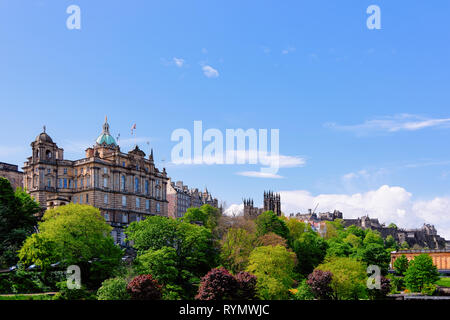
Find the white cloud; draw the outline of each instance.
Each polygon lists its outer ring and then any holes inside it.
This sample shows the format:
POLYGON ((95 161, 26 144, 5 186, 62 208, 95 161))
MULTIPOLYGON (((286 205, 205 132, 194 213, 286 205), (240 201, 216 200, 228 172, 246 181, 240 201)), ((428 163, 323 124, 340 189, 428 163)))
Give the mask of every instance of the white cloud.
MULTIPOLYGON (((301 167, 306 164, 306 159, 299 156, 277 155, 271 155, 270 152, 265 152, 254 150, 226 150, 226 153, 222 153, 218 158, 224 160, 219 163, 217 163, 215 156, 209 157, 194 157, 189 164, 227 164, 225 160, 228 156, 233 155, 235 160, 233 164, 241 164, 250 163, 250 159, 254 159, 259 160, 257 163, 267 165, 278 162, 278 168, 284 168, 301 167)), ((187 164, 181 159, 178 161, 171 162, 176 165, 183 164, 187 164)))
POLYGON ((243 215, 244 207, 244 205, 242 204, 233 204, 224 210, 224 214, 228 216, 238 216, 243 215))
POLYGON ((285 214, 301 212, 307 212, 308 208, 313 208, 319 203, 317 211, 329 211, 338 210, 344 213, 344 218, 356 218, 367 214, 373 218, 378 218, 380 222, 388 224, 393 222, 401 227, 408 228, 418 228, 424 223, 429 223, 434 224, 440 235, 450 239, 450 197, 437 197, 431 200, 414 200, 413 195, 402 187, 384 185, 377 189, 363 193, 345 194, 325 194, 313 195, 309 192, 305 190, 280 191, 282 203, 282 209, 285 214))
POLYGON ((173 60, 176 66, 181 67, 184 65, 185 60, 181 58, 178 58, 174 57, 173 60))
POLYGON ((212 67, 208 65, 206 65, 202 67, 202 68, 204 75, 208 78, 217 78, 219 76, 219 72, 215 69, 212 67))
POLYGON ((238 175, 255 178, 264 178, 277 179, 284 178, 281 176, 276 174, 268 173, 257 171, 245 171, 241 172, 237 172, 236 174, 238 175))
POLYGON ((361 124, 351 125, 339 125, 335 123, 328 123, 324 126, 340 130, 351 131, 358 133, 366 133, 376 131, 386 132, 409 131, 414 131, 427 128, 436 127, 450 127, 450 118, 426 118, 418 115, 408 114, 401 114, 399 115, 389 116, 378 119, 368 120, 361 124))

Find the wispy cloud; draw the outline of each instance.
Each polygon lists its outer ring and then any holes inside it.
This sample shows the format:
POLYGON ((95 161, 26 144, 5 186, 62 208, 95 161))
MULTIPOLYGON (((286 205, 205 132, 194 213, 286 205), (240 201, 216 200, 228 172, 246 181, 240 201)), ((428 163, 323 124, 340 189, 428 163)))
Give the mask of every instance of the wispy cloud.
POLYGON ((235 174, 247 177, 257 178, 261 178, 278 179, 283 178, 283 177, 277 174, 268 173, 257 171, 245 171, 241 172, 238 172, 235 174))
POLYGON ((204 75, 208 78, 215 78, 219 77, 219 72, 217 70, 212 67, 208 65, 206 65, 202 67, 202 68, 204 75))
POLYGON ((389 116, 377 119, 368 120, 360 124, 350 125, 341 125, 334 123, 326 123, 325 126, 334 129, 354 132, 360 134, 366 134, 370 132, 387 132, 410 131, 415 131, 427 128, 438 127, 443 127, 447 128, 450 127, 450 118, 428 118, 417 115, 409 114, 398 114, 400 115, 389 116))
POLYGON ((251 159, 262 164, 278 163, 279 168, 303 167, 306 163, 306 159, 300 156, 278 155, 273 155, 268 152, 264 152, 255 150, 227 150, 223 154, 207 156, 203 155, 191 159, 191 163, 185 163, 185 161, 181 159, 178 161, 171 162, 176 165, 186 164, 191 165, 215 164, 227 164, 225 159, 232 157, 236 160, 233 164, 240 164, 251 163, 251 159), (219 162, 220 159, 224 161, 219 162))
POLYGON ((184 65, 185 61, 184 59, 180 58, 178 58, 174 57, 173 60, 176 66, 181 68, 184 65))
POLYGON ((284 49, 283 49, 281 53, 284 55, 294 52, 297 49, 295 48, 290 46, 288 47, 284 49))

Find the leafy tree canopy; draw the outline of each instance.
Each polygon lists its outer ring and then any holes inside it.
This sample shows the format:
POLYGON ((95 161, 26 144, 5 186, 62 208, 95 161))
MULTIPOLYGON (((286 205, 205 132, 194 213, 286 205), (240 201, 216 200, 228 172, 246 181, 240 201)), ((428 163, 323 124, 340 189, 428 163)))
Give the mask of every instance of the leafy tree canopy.
POLYGON ((323 264, 319 265, 316 269, 326 271, 330 271, 333 275, 331 283, 331 286, 333 290, 333 298, 340 300, 352 300, 364 298, 366 297, 366 284, 365 282, 367 277, 365 263, 352 258, 346 257, 335 257, 330 259, 323 264))
POLYGON ((70 204, 47 210, 39 224, 39 233, 34 234, 27 238, 19 252, 19 258, 27 264, 33 263, 45 269, 52 263, 61 262, 66 265, 79 265, 83 274, 88 274, 88 279, 94 283, 101 282, 114 272, 117 267, 121 262, 122 250, 115 244, 110 234, 111 228, 101 215, 99 209, 87 205, 70 204))
POLYGON ((37 223, 35 215, 40 211, 39 204, 24 191, 23 189, 19 188, 14 192, 8 180, 0 176, 0 268, 8 267, 17 262, 17 252, 20 248, 23 242, 32 232, 37 223))
POLYGON ((277 216, 273 211, 267 211, 260 214, 256 220, 257 236, 261 236, 267 233, 272 232, 286 239, 287 239, 289 234, 289 230, 287 226, 285 221, 277 216))
POLYGON ((427 285, 433 284, 439 280, 439 274, 437 268, 433 263, 432 258, 426 254, 422 254, 417 256, 412 260, 410 261, 409 266, 405 274, 404 280, 407 288, 413 292, 419 292, 427 285))
POLYGON ((295 259, 295 253, 288 251, 284 246, 262 246, 254 249, 250 255, 249 264, 246 271, 257 276, 257 290, 259 298, 264 299, 286 299, 289 295, 288 289, 292 286, 294 273, 295 259))

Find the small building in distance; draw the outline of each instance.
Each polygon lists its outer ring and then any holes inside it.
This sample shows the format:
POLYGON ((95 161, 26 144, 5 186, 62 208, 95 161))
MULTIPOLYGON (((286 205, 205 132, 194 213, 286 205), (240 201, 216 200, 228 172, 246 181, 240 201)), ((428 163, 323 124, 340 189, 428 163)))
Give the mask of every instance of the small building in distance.
POLYGON ((187 210, 187 209, 192 207, 196 208, 200 207, 205 204, 208 204, 216 208, 219 208, 218 203, 218 199, 212 197, 211 192, 210 194, 206 187, 203 192, 199 192, 198 188, 190 188, 181 181, 173 182, 169 177, 169 182, 167 185, 168 217, 177 218, 183 217, 187 210))
POLYGON ((23 187, 23 172, 19 171, 17 165, 1 162, 0 163, 0 177, 4 177, 4 178, 8 179, 14 191, 18 187, 23 187))

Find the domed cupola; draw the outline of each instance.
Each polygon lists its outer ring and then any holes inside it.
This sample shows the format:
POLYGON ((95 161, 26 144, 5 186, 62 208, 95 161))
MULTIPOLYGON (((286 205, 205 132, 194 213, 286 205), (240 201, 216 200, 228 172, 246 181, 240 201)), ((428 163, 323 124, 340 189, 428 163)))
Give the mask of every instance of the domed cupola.
POLYGON ((107 122, 107 117, 105 117, 105 122, 103 125, 103 130, 100 136, 97 138, 96 143, 98 145, 100 145, 112 147, 117 147, 117 144, 115 140, 111 135, 109 131, 109 125, 107 122))
POLYGON ((35 142, 40 143, 53 143, 53 141, 50 136, 46 133, 46 128, 44 125, 43 130, 43 132, 38 135, 35 140, 35 142))

